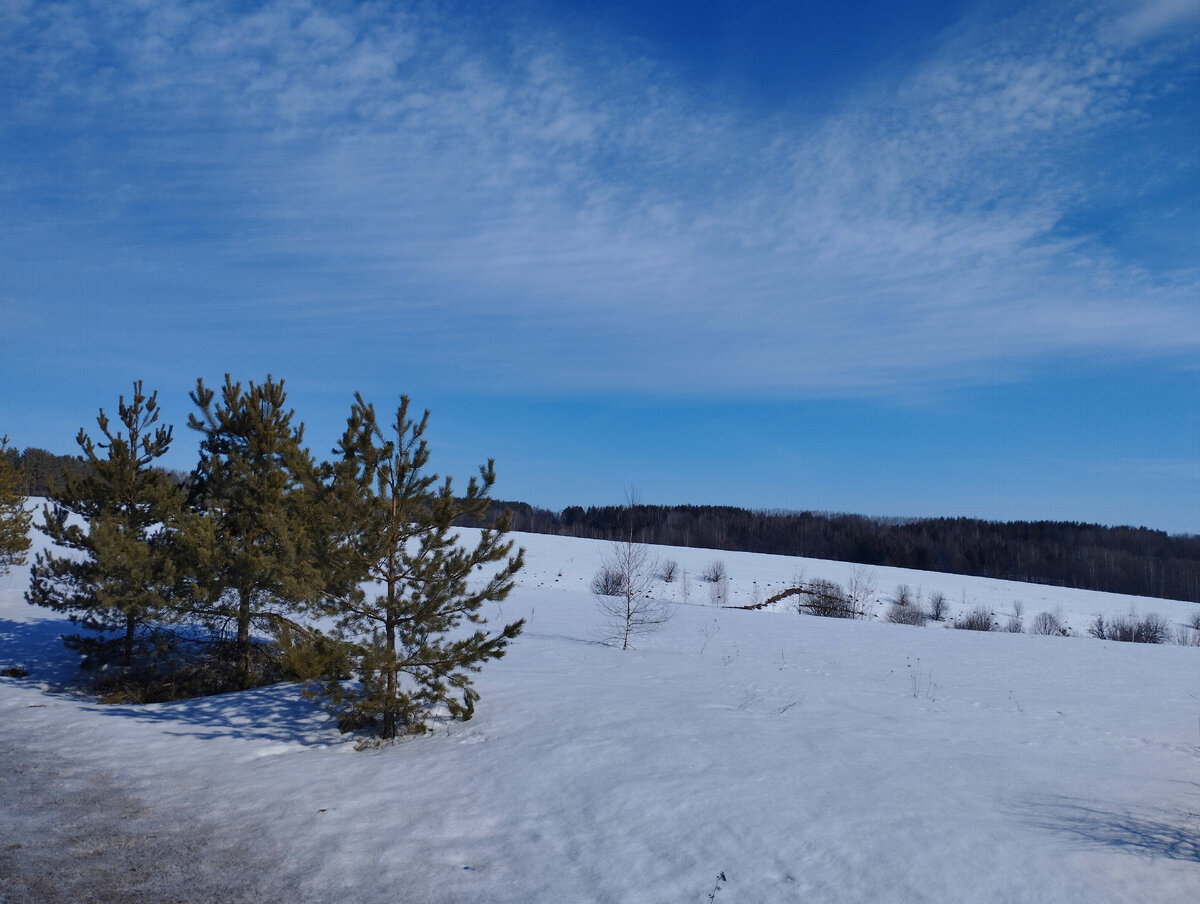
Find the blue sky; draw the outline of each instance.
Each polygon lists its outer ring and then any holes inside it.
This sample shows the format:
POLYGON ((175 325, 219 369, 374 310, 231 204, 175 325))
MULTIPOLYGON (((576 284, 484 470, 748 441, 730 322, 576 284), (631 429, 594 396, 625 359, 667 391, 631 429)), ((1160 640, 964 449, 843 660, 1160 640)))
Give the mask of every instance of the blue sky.
POLYGON ((198 441, 184 426, 195 379, 283 377, 318 455, 336 442, 356 389, 386 411, 403 392, 431 411, 436 469, 464 479, 488 456, 497 458, 498 496, 549 506, 618 502, 631 484, 645 502, 1138 524, 1200 534, 1200 1, 848 3, 601 0, 511 2, 33 2, 0 0, 0 428, 16 445, 74 451, 74 434, 139 379, 157 390, 177 437, 170 465, 191 467, 198 441))

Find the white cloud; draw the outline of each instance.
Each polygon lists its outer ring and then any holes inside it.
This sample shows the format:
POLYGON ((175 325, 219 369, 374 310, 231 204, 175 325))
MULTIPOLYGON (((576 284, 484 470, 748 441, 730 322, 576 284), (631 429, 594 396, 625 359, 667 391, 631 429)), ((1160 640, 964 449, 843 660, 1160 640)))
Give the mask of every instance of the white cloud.
POLYGON ((1196 28, 1196 21, 1200 16, 1200 0, 1127 0, 1122 5, 1126 11, 1124 15, 1119 16, 1107 32, 1108 37, 1119 40, 1139 41, 1173 27, 1196 28))
POLYGON ((119 154, 104 174, 75 174, 122 215, 130 207, 105 179, 126 183, 143 206, 204 200, 217 255, 256 286, 277 279, 279 300, 316 307, 367 306, 374 329, 419 335, 432 356, 462 355, 463 324, 485 313, 497 343, 525 351, 499 379, 530 387, 567 381, 646 388, 876 388, 897 382, 978 379, 1001 361, 1056 354, 1181 354, 1200 348, 1197 270, 1151 274, 1086 240, 1055 232, 1061 217, 1093 193, 1088 160, 1113 124, 1138 120, 1159 58, 1127 37, 1180 14, 1183 4, 1145 4, 1116 42, 1117 14, 1052 14, 1034 5, 1002 22, 970 20, 950 32, 929 59, 860 85, 840 111, 819 122, 712 107, 662 66, 621 47, 577 47, 551 28, 473 35, 434 9, 277 2, 245 15, 215 2, 146 5, 125 16, 88 7, 20 7, 6 19, 24 51, 4 68, 31 96, 11 103, 34 125, 70 121, 119 154))

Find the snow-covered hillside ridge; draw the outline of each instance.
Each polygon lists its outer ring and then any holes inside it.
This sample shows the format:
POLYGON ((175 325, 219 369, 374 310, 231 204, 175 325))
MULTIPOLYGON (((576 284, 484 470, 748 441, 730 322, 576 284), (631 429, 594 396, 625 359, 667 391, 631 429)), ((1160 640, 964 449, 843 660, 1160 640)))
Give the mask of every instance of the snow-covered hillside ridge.
POLYGON ((701 573, 719 559, 729 575, 727 606, 759 603, 797 579, 848 582, 855 566, 843 563, 692 549, 652 549, 680 566, 676 581, 656 585, 676 605, 673 619, 625 652, 598 641, 606 630, 588 586, 609 547, 602 542, 518 534, 528 564, 495 620, 526 617, 526 630, 506 655, 476 676, 482 697, 475 718, 390 747, 363 752, 291 684, 162 705, 102 706, 60 685, 73 671, 73 655, 58 640, 67 620, 24 603, 28 565, 0 579, 0 667, 19 663, 29 676, 0 678, 0 828, 0 901, 171 900, 494 902, 766 902, 1179 902, 1192 900, 1200 879, 1200 648, 1103 642, 1085 635, 1093 617, 1157 612, 1179 627, 1190 623, 1196 604, 891 569, 869 569, 879 618, 843 621, 802 615, 783 603, 775 611, 716 608, 701 573), (980 605, 1005 622, 1019 599, 1027 622, 1040 611, 1056 612, 1076 636, 1050 637, 889 624, 882 616, 898 584, 947 597, 950 618, 980 605))
MULTIPOLYGON (((1097 614, 1108 618, 1157 613, 1170 621, 1174 629, 1189 627, 1200 606, 1188 601, 1123 595, 986 578, 786 556, 649 545, 650 556, 661 566, 669 560, 678 563, 678 574, 673 582, 660 581, 658 592, 667 599, 697 605, 713 605, 713 590, 702 576, 715 561, 721 563, 729 578, 724 606, 739 607, 761 604, 788 587, 823 579, 846 586, 858 579, 872 588, 870 618, 882 619, 901 585, 907 586, 920 600, 918 606, 927 608, 930 597, 939 592, 945 596, 948 610, 944 622, 929 627, 950 627, 955 618, 981 607, 994 614, 1001 628, 1020 610, 1026 626, 1039 611, 1055 613, 1074 636, 1087 636, 1087 628, 1097 614)), ((567 589, 586 592, 609 543, 532 534, 513 534, 529 553, 521 584, 526 587, 567 589)), ((768 606, 775 611, 795 612, 793 599, 768 606)))

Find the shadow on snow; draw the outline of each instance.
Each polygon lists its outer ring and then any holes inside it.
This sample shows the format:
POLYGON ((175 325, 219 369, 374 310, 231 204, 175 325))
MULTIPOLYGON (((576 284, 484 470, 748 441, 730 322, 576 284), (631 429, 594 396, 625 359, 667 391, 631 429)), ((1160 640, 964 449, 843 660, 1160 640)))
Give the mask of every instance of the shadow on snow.
POLYGON ((0 669, 17 665, 29 673, 27 680, 44 683, 53 690, 65 690, 78 679, 78 655, 65 647, 61 639, 64 634, 74 633, 75 625, 60 618, 40 618, 23 621, 16 621, 0 618, 0 669))
POLYGON ((1200 815, 1182 811, 1134 812, 1128 809, 1106 807, 1095 802, 1066 798, 1056 798, 1047 802, 1030 805, 1034 826, 1069 836, 1086 845, 1114 849, 1142 856, 1200 863, 1200 815))
POLYGON ((335 721, 317 703, 301 698, 299 686, 292 682, 158 704, 119 704, 99 706, 95 712, 111 717, 126 718, 143 723, 161 725, 165 734, 200 739, 220 738, 281 743, 312 747, 324 747, 338 744, 340 738, 335 721))
MULTIPOLYGON (((338 743, 340 737, 334 720, 317 703, 303 699, 297 684, 288 683, 166 703, 97 705, 94 711, 102 715, 161 725, 168 734, 201 738, 230 738, 320 747, 338 743)), ((0 668, 19 666, 29 673, 23 678, 0 678, 0 683, 12 682, 44 687, 47 692, 77 695, 86 691, 86 681, 76 653, 63 646, 62 637, 75 632, 76 626, 60 618, 47 618, 16 621, 0 618, 0 668)))

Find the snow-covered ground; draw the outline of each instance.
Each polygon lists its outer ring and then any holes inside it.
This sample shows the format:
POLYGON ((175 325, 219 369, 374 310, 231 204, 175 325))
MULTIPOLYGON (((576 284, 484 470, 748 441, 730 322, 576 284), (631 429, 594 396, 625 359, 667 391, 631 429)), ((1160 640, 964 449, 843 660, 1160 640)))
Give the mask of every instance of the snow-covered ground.
POLYGON ((881 600, 901 584, 947 595, 951 615, 983 605, 1005 621, 1020 599, 1027 625, 1039 611, 1057 612, 1078 636, 1064 638, 823 619, 794 613, 713 608, 699 575, 714 558, 728 567, 731 605, 763 601, 798 576, 846 581, 852 565, 751 554, 660 548, 689 574, 661 591, 679 603, 673 621, 626 652, 599 642, 604 626, 587 587, 607 546, 583 540, 519 534, 529 565, 498 618, 528 617, 526 633, 476 679, 483 696, 475 718, 387 748, 362 752, 291 685, 154 706, 102 706, 58 688, 74 662, 58 640, 65 620, 23 603, 28 567, 0 579, 0 667, 20 663, 31 675, 0 682, 0 902, 65 901, 647 902, 810 902, 1193 902, 1200 886, 1200 648, 1104 643, 1084 634, 1093 616, 1156 612, 1183 626, 1200 606, 900 569, 869 569, 881 600))

